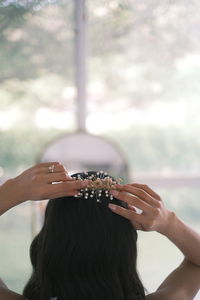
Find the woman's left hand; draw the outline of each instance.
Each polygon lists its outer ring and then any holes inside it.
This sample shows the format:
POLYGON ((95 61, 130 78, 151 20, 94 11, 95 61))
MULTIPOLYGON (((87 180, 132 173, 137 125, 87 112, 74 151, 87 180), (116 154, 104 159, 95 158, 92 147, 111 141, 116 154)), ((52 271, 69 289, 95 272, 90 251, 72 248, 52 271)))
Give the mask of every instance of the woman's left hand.
POLYGON ((125 208, 113 204, 109 204, 109 208, 114 212, 128 219, 136 229, 144 231, 157 231, 163 233, 165 232, 167 228, 170 221, 172 212, 166 209, 162 200, 159 195, 146 185, 140 184, 127 184, 125 185, 117 185, 115 190, 111 191, 111 193, 114 197, 127 203, 129 207, 125 208), (142 213, 138 213, 136 210, 137 207, 142 213))

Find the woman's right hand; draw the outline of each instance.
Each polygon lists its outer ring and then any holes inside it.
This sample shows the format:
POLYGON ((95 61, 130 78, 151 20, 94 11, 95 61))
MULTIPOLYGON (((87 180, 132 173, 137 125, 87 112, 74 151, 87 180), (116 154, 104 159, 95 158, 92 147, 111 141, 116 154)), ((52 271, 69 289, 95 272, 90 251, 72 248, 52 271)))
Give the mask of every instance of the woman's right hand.
POLYGON ((80 180, 74 181, 68 174, 66 170, 63 165, 57 162, 50 162, 48 163, 42 163, 34 166, 26 170, 15 178, 10 179, 3 184, 0 188, 0 215, 9 209, 19 204, 28 200, 42 200, 62 197, 67 196, 73 196, 78 193, 79 189, 83 188, 88 184, 88 180, 80 180))
POLYGON ((136 229, 146 231, 157 231, 161 233, 165 234, 168 228, 170 221, 174 214, 170 211, 166 209, 162 200, 159 195, 146 185, 140 184, 127 184, 125 185, 117 185, 115 190, 111 191, 111 193, 114 197, 127 203, 128 207, 127 209, 117 205, 109 204, 109 208, 114 212, 128 219, 133 225, 136 229), (141 213, 136 212, 136 208, 140 209, 141 213))
POLYGON ((28 200, 39 200, 57 198, 67 196, 72 196, 77 194, 78 190, 87 185, 87 181, 78 180, 76 181, 72 180, 64 166, 58 162, 50 162, 46 163, 41 163, 32 167, 32 168, 26 170, 15 178, 11 179, 13 182, 15 193, 18 194, 18 197, 22 202, 28 200), (53 169, 51 172, 51 167, 53 169))

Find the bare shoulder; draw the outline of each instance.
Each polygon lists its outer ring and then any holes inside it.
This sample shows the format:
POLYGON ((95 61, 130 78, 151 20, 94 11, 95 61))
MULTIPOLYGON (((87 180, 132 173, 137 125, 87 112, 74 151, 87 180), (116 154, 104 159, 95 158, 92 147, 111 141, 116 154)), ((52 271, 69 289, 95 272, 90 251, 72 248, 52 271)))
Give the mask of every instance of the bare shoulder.
POLYGON ((2 287, 0 287, 0 300, 25 300, 25 298, 21 295, 18 294, 6 288, 2 287))

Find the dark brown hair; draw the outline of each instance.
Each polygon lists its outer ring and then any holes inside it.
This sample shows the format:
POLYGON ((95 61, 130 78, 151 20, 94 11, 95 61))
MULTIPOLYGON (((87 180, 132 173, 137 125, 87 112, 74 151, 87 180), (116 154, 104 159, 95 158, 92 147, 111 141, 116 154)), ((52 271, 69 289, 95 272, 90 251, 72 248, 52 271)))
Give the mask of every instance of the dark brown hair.
MULTIPOLYGON (((136 268, 137 252, 137 233, 128 220, 112 212, 108 207, 109 199, 102 194, 102 203, 97 203, 94 198, 83 199, 85 198, 66 197, 50 200, 47 206, 44 224, 40 232, 33 241, 30 249, 30 253, 33 269, 33 273, 24 290, 23 295, 30 300, 48 300, 52 297, 58 297, 58 300, 124 300, 145 299, 144 289, 138 276, 136 268)), ((112 202, 119 205, 123 205, 120 201, 114 198, 112 202)), ((72 175, 76 177, 78 174, 72 175)))

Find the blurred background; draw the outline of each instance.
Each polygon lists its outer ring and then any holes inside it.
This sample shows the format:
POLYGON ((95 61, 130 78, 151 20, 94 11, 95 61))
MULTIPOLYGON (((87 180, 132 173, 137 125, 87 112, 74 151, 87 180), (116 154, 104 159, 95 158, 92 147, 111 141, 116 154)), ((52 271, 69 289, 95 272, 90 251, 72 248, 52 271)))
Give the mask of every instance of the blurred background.
MULTIPOLYGON (((198 138, 200 130, 200 87, 199 83, 200 67, 200 20, 199 16, 200 2, 196 0, 187 1, 183 0, 144 1, 128 0, 86 0, 81 3, 85 5, 85 16, 82 20, 85 31, 83 35, 85 39, 82 61, 86 66, 82 73, 82 83, 86 93, 87 107, 81 106, 81 100, 77 95, 77 81, 79 62, 76 55, 76 10, 81 1, 37 0, 1 0, 0 5, 0 183, 38 162, 46 145, 64 135, 74 133, 83 128, 79 125, 81 110, 84 118, 83 123, 87 132, 108 140, 120 150, 129 168, 129 180, 146 182, 161 195, 168 208, 176 211, 177 215, 200 232, 200 139, 198 138)), ((29 257, 29 246, 32 239, 32 206, 28 202, 2 215, 0 225, 0 275, 12 290, 21 292, 31 272, 29 257)), ((144 284, 149 292, 154 291, 169 272, 178 265, 182 258, 181 253, 166 239, 157 233, 139 233, 139 261, 138 268, 144 284)))

